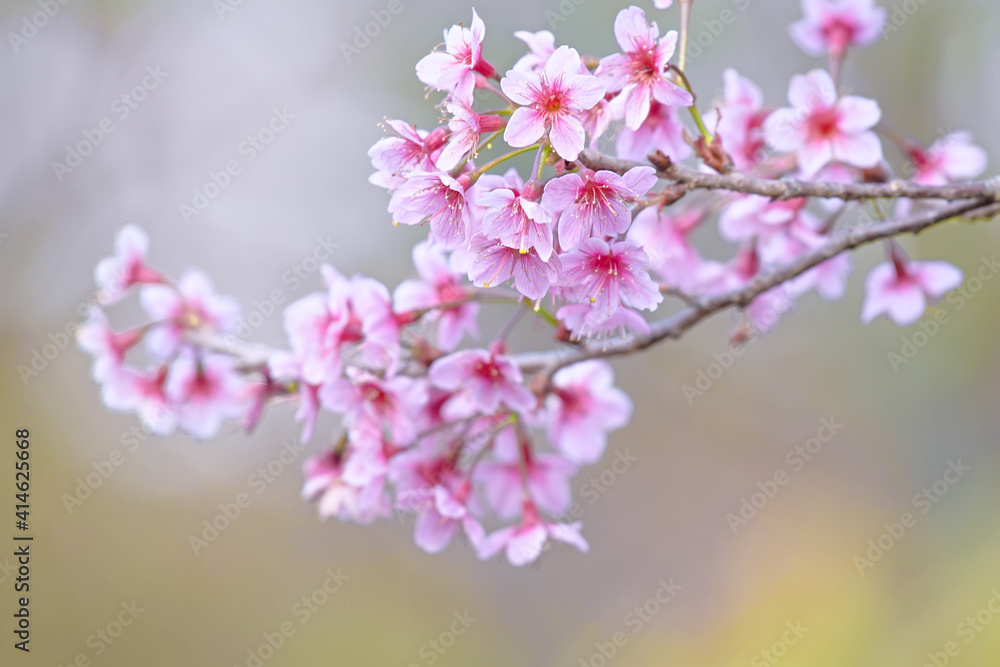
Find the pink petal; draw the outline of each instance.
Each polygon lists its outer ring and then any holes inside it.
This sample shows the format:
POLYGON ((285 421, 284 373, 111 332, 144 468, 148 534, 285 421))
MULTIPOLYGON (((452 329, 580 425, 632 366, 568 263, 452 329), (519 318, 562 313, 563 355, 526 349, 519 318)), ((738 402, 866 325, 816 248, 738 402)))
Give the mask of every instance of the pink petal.
POLYGON ((550 180, 545 186, 542 199, 543 205, 551 211, 562 211, 575 203, 579 191, 583 186, 583 179, 578 173, 572 173, 550 180))
POLYGON ((653 83, 652 94, 655 99, 663 104, 672 106, 689 107, 693 105, 694 99, 691 93, 670 81, 666 79, 661 79, 653 83))
POLYGON ((441 516, 435 509, 431 508, 421 512, 416 521, 414 539, 417 546, 429 553, 438 553, 448 546, 456 531, 459 524, 455 521, 441 516))
MULTIPOLYGON (((558 155, 568 161, 576 160, 579 154, 583 150, 585 141, 585 132, 582 124, 576 117, 561 115, 552 119, 552 126, 549 133, 549 138, 553 148, 558 155)), ((519 144, 508 142, 515 147, 528 145, 532 142, 519 144)), ((524 108, 515 111, 515 115, 524 108)))
POLYGON ((806 178, 810 178, 831 161, 834 156, 834 150, 830 141, 822 140, 817 141, 810 141, 801 146, 797 152, 797 156, 800 168, 806 178))
MULTIPOLYGON (((861 168, 868 168, 876 166, 882 158, 882 150, 880 140, 874 132, 867 131, 855 134, 842 134, 833 138, 832 143, 833 159, 861 168)), ((808 170, 803 166, 804 172, 808 170)))
POLYGON ((837 99, 836 87, 830 75, 824 70, 814 69, 807 74, 793 76, 790 83, 788 98, 792 106, 803 111, 819 108, 828 108, 834 105, 837 99))
POLYGON ((657 182, 656 170, 651 167, 641 166, 632 168, 622 176, 625 185, 637 195, 640 196, 646 194, 657 182))
MULTIPOLYGON (((519 107, 512 115, 504 132, 504 140, 514 148, 529 146, 538 141, 544 135, 546 127, 544 114, 528 107, 519 107)), ((581 125, 580 147, 577 152, 582 149, 583 139, 581 125)), ((572 157, 566 159, 576 159, 576 154, 572 157)))
POLYGON ((914 273, 914 277, 927 294, 933 297, 938 297, 959 286, 963 280, 963 272, 952 264, 942 261, 929 261, 925 262, 914 262, 910 264, 909 270, 914 273))
POLYGON ((898 326, 907 326, 919 320, 926 308, 926 299, 924 293, 915 285, 907 285, 894 291, 892 297, 887 303, 887 314, 898 326))
POLYGON ((595 76, 588 74, 570 76, 566 78, 565 85, 571 92, 570 107, 580 111, 589 110, 599 103, 605 96, 606 90, 604 83, 595 76))
POLYGON ((564 45, 556 49, 544 66, 542 72, 542 78, 550 83, 558 80, 562 77, 571 77, 579 74, 582 65, 580 57, 576 50, 564 45))
POLYGON ((511 100, 520 105, 529 105, 537 101, 541 84, 539 76, 533 73, 513 70, 509 70, 501 81, 501 89, 511 100))
POLYGON ((769 115, 764 124, 764 131, 767 142, 776 150, 780 152, 795 152, 805 141, 807 135, 799 112, 790 108, 782 108, 775 111, 769 115))
POLYGON ((807 19, 804 19, 789 25, 789 33, 794 43, 807 54, 813 56, 819 56, 824 55, 827 51, 827 40, 825 36, 819 28, 818 24, 807 19))
POLYGON ((837 106, 840 116, 837 128, 846 133, 855 133, 868 130, 877 124, 881 118, 881 111, 877 102, 873 100, 854 96, 845 96, 838 101, 837 106))
POLYGON ((589 552, 589 546, 585 539, 579 533, 581 526, 581 522, 576 522, 572 524, 549 524, 549 534, 555 539, 574 546, 584 553, 589 552))
POLYGON ((650 86, 631 84, 625 98, 625 112, 626 126, 632 130, 636 130, 641 126, 648 116, 650 108, 651 90, 650 86))
POLYGON ((535 561, 541 554, 547 539, 547 532, 542 524, 537 524, 531 528, 517 532, 508 540, 506 554, 510 564, 519 567, 535 561))
POLYGON ((614 33, 617 41, 622 51, 628 53, 648 44, 658 36, 658 29, 654 32, 642 9, 633 6, 626 9, 620 10, 616 17, 614 25, 614 33))

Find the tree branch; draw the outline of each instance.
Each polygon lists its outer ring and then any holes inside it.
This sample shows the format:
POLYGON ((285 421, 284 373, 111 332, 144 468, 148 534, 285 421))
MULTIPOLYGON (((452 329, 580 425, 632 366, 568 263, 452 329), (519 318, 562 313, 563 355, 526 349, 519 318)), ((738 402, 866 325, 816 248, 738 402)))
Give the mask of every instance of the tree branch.
MULTIPOLYGON (((540 377, 531 384, 543 391, 549 391, 552 375, 561 368, 590 359, 620 356, 640 351, 668 339, 678 339, 693 327, 717 313, 733 307, 745 307, 762 294, 794 278, 841 253, 866 244, 908 233, 916 234, 929 227, 957 217, 970 221, 1000 216, 1000 202, 996 202, 998 179, 973 184, 938 187, 913 186, 928 196, 946 199, 958 192, 978 191, 979 195, 899 219, 853 227, 831 235, 827 242, 803 255, 790 264, 765 274, 760 274, 738 289, 711 296, 692 295, 669 289, 660 290, 686 301, 687 307, 674 315, 651 324, 649 334, 621 341, 585 344, 542 352, 514 355, 513 359, 525 373, 538 373, 540 377)), ((765 190, 762 184, 789 185, 796 194, 787 196, 836 196, 850 199, 889 196, 871 188, 894 186, 849 186, 791 181, 767 181, 739 176, 704 175, 673 164, 666 172, 686 178, 689 171, 693 178, 724 182, 722 188, 739 190, 740 184, 751 183, 747 191, 765 190), (865 188, 861 190, 843 195, 843 188, 865 188)), ((277 351, 266 346, 247 343, 235 336, 223 336, 188 330, 186 340, 202 348, 236 357, 239 368, 245 372, 265 369, 269 358, 277 351)), ((580 160, 591 167, 623 172, 639 164, 585 151, 580 160)), ((474 301, 483 301, 497 296, 493 289, 473 291, 464 299, 438 307, 451 307, 474 301)), ((694 185, 693 187, 717 187, 710 185, 694 185)), ((434 308, 419 312, 420 317, 434 308)))
POLYGON ((833 235, 828 242, 803 255, 790 264, 768 273, 758 275, 741 288, 713 296, 691 297, 694 303, 677 314, 650 324, 650 334, 623 341, 587 346, 570 351, 562 350, 516 355, 513 360, 526 372, 540 372, 544 381, 533 385, 547 391, 553 374, 561 368, 589 359, 619 356, 643 350, 667 339, 678 339, 691 328, 713 315, 731 307, 745 307, 761 294, 796 277, 836 255, 869 243, 907 233, 917 234, 927 228, 958 216, 972 220, 998 214, 998 207, 992 196, 953 203, 943 207, 921 212, 905 218, 850 228, 833 235))
MULTIPOLYGON (((877 198, 940 199, 951 201, 989 198, 994 200, 1000 197, 1000 176, 989 180, 942 186, 927 186, 897 179, 887 183, 844 184, 821 182, 808 182, 790 179, 761 179, 738 173, 724 174, 701 172, 673 162, 666 156, 658 152, 650 155, 650 161, 657 170, 658 176, 683 184, 686 189, 704 189, 725 190, 759 195, 781 200, 804 197, 835 198, 846 200, 863 200, 877 198)), ((651 166, 647 163, 621 159, 584 149, 577 160, 591 170, 610 170, 620 174, 638 166, 651 166)))

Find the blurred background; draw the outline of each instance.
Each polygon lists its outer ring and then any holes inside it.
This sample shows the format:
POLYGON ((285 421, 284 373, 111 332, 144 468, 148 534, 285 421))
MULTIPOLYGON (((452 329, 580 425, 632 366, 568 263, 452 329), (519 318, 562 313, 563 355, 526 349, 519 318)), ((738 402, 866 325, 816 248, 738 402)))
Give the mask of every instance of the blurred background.
MULTIPOLYGON (((322 286, 311 257, 333 242, 331 262, 347 275, 362 271, 392 286, 412 273, 409 250, 423 232, 391 226, 385 192, 368 184, 367 148, 382 136, 382 117, 403 118, 427 128, 437 115, 412 69, 450 24, 472 18, 468 2, 404 0, 372 37, 357 37, 390 4, 385 1, 67 2, 34 33, 24 25, 46 2, 2 3, 0 137, 0 411, 4 432, 30 428, 32 460, 31 654, 12 649, 13 547, 0 546, 0 599, 3 665, 518 665, 891 666, 1000 664, 1000 595, 999 455, 1000 279, 966 283, 966 297, 941 304, 947 323, 934 330, 859 323, 863 276, 883 255, 875 246, 858 252, 847 298, 832 305, 807 296, 772 334, 754 342, 723 371, 733 317, 718 316, 682 340, 615 363, 618 382, 635 399, 635 420, 612 436, 607 456, 573 481, 591 553, 555 547, 534 567, 516 570, 499 559, 483 563, 457 540, 445 554, 429 557, 412 544, 412 521, 392 519, 368 528, 320 520, 300 498, 302 452, 287 466, 277 455, 298 433, 291 408, 273 409, 253 437, 231 430, 215 441, 145 438, 133 417, 107 413, 89 376, 89 359, 63 336, 93 292, 92 274, 123 222, 136 221, 151 234, 151 263, 175 276, 188 266, 205 267, 221 290, 266 315, 252 339, 279 346, 282 320, 262 303, 276 290, 290 301, 322 286), (227 162, 238 158, 244 167, 197 216, 181 211, 227 162), (190 541, 244 492, 252 502, 197 554, 190 541), (781 471, 788 479, 744 525, 731 518, 781 471), (276 111, 292 118, 247 161, 242 144, 269 124, 276 111), (67 171, 54 167, 87 133, 102 140, 67 171), (701 373, 716 375, 702 395, 684 398, 701 373), (828 441, 807 460, 793 452, 822 435, 828 441), (617 450, 637 459, 624 473, 611 468, 617 450), (250 476, 270 465, 270 480, 259 494, 250 476), (916 520, 901 533, 894 525, 906 511, 916 520)), ((848 60, 844 82, 857 94, 877 98, 892 124, 929 142, 952 130, 968 129, 991 156, 1000 155, 999 8, 994 0, 905 0, 894 15, 900 29, 848 60)), ((722 69, 732 65, 761 85, 769 105, 783 105, 789 76, 824 64, 801 54, 786 35, 798 2, 697 0, 692 43, 706 30, 688 70, 705 106, 721 93, 722 69)), ((486 55, 502 72, 523 53, 512 31, 554 29, 558 39, 594 56, 616 52, 612 24, 620 4, 595 0, 510 0, 476 7, 487 25, 486 55)), ((998 253, 998 225, 951 224, 902 242, 914 257, 948 259, 972 277, 998 253)), ((0 485, 6 545, 13 529, 12 447, 7 444, 0 485)), ((677 25, 677 9, 659 12, 642 5, 666 30, 677 25)), ((708 238, 706 253, 721 258, 728 249, 708 238)), ((521 345, 538 345, 529 326, 521 325, 521 345)))

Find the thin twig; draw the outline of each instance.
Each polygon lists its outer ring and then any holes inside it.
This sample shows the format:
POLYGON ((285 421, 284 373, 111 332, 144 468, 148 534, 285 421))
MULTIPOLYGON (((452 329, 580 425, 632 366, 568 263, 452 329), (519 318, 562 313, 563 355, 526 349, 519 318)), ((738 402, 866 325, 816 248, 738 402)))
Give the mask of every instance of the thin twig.
POLYGON ((794 278, 841 253, 869 243, 907 233, 917 233, 936 224, 959 216, 975 219, 999 212, 1000 207, 990 198, 980 198, 956 203, 925 211, 901 219, 847 229, 833 236, 829 241, 805 254, 786 266, 771 272, 759 275, 740 288, 717 295, 692 299, 694 303, 677 314, 651 324, 649 334, 622 341, 609 342, 600 346, 585 346, 569 352, 563 350, 517 355, 513 358, 525 372, 541 372, 545 377, 545 391, 553 373, 566 366, 590 359, 620 356, 646 349, 666 339, 677 339, 694 326, 713 315, 731 307, 745 307, 763 293, 794 278))

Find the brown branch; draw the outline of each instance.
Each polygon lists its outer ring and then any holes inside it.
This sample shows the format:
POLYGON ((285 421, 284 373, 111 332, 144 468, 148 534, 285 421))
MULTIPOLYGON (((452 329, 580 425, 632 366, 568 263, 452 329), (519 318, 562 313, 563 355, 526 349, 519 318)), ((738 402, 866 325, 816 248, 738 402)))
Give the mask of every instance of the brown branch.
POLYGON ((869 243, 907 233, 915 234, 927 228, 955 217, 978 219, 999 213, 998 206, 991 197, 968 200, 921 212, 905 218, 847 229, 832 236, 828 242, 812 250, 786 266, 768 273, 758 275, 741 288, 713 296, 692 298, 693 304, 673 316, 651 323, 649 334, 626 340, 582 347, 569 352, 563 350, 517 355, 513 358, 525 372, 540 372, 545 382, 533 382, 534 386, 547 390, 553 373, 564 367, 589 359, 613 357, 641 351, 667 339, 678 339, 691 328, 713 315, 731 307, 745 307, 761 294, 794 278, 841 253, 869 243))
MULTIPOLYGON (((713 296, 692 295, 667 288, 661 291, 684 301, 689 305, 675 315, 650 324, 650 334, 622 341, 606 342, 600 345, 577 343, 574 347, 516 355, 512 357, 524 372, 540 374, 531 384, 541 391, 547 391, 553 374, 561 368, 590 359, 620 356, 640 351, 668 339, 678 339, 693 327, 717 313, 733 307, 745 307, 762 294, 794 278, 841 253, 870 243, 904 234, 916 234, 927 228, 954 218, 975 221, 1000 215, 1000 205, 991 191, 987 196, 969 199, 926 210, 904 218, 853 227, 834 234, 826 243, 801 256, 795 261, 774 271, 756 276, 741 288, 713 296)), ((224 336, 196 331, 187 331, 186 340, 203 348, 236 357, 239 368, 245 372, 266 369, 269 358, 277 351, 266 346, 247 343, 236 336, 224 336)), ((438 307, 452 307, 473 301, 482 301, 494 296, 492 289, 470 292, 467 298, 438 307)), ((802 184, 812 186, 823 184, 802 184)))
MULTIPOLYGON (((649 156, 660 177, 678 182, 688 189, 703 189, 724 190, 759 195, 781 200, 804 197, 835 198, 847 200, 863 200, 877 198, 940 199, 951 201, 988 198, 994 200, 1000 197, 1000 176, 989 180, 942 186, 925 186, 910 181, 896 180, 886 183, 869 183, 847 184, 820 182, 808 182, 790 179, 777 180, 757 178, 738 173, 724 174, 701 172, 673 162, 660 152, 649 156)), ((651 165, 647 163, 620 159, 585 149, 580 155, 578 161, 594 171, 600 169, 623 173, 634 167, 651 165)))

